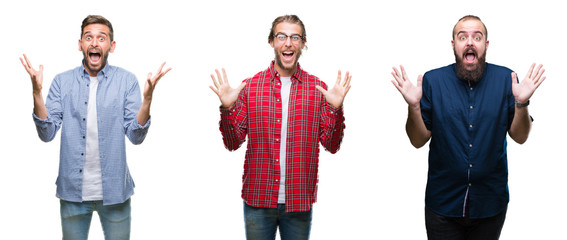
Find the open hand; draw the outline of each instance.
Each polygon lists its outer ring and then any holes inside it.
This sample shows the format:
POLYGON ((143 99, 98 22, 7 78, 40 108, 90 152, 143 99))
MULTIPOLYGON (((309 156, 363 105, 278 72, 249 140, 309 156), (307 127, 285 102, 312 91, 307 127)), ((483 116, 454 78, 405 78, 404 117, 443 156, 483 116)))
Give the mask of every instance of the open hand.
POLYGON ((25 54, 23 54, 24 59, 23 60, 20 56, 20 60, 22 64, 30 76, 32 83, 33 89, 33 93, 36 94, 41 94, 43 79, 43 65, 39 65, 39 71, 33 68, 31 63, 25 54))
POLYGON ((147 78, 147 80, 145 84, 144 91, 143 96, 144 94, 144 99, 149 100, 153 99, 152 98, 153 92, 158 81, 168 72, 173 68, 168 68, 167 70, 163 71, 162 71, 164 66, 167 62, 163 62, 156 74, 152 77, 152 72, 148 73, 147 78))
POLYGON ((341 76, 341 72, 339 69, 338 73, 337 80, 334 86, 330 90, 326 90, 320 86, 316 86, 316 89, 320 91, 325 97, 326 101, 334 107, 338 108, 342 106, 344 99, 351 87, 350 83, 352 77, 347 70, 347 72, 343 81, 341 76))
POLYGON ((535 64, 534 62, 530 68, 526 76, 522 82, 518 83, 517 76, 515 72, 511 72, 512 80, 512 91, 516 102, 521 103, 526 103, 530 98, 536 90, 546 78, 543 74, 546 71, 543 69, 541 63, 534 71, 535 64))
POLYGON ((423 79, 422 75, 419 75, 415 86, 409 79, 403 66, 400 64, 400 73, 397 68, 393 67, 392 76, 396 79, 391 81, 394 85, 402 95, 410 107, 415 108, 420 107, 420 102, 422 95, 422 83, 423 79))
POLYGON ((218 69, 214 69, 218 78, 218 81, 213 74, 210 75, 212 79, 214 86, 209 86, 212 91, 216 93, 220 100, 223 108, 230 108, 236 101, 240 92, 246 84, 244 81, 239 87, 235 89, 230 87, 225 69, 222 67, 222 77, 218 69))

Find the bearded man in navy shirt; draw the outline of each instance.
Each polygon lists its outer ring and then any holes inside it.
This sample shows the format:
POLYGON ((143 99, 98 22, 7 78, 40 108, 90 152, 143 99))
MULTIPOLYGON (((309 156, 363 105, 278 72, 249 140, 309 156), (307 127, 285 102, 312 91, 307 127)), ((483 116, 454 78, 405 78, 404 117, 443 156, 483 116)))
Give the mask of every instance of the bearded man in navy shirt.
POLYGON ((505 219, 509 197, 507 182, 508 171, 507 167, 506 134, 520 145, 527 140, 531 127, 532 119, 528 112, 529 99, 544 80, 542 65, 532 64, 524 80, 518 82, 516 73, 506 67, 485 63, 486 51, 489 45, 486 27, 479 17, 468 15, 460 19, 454 27, 452 44, 455 56, 456 63, 430 71, 419 77, 415 86, 410 82, 403 67, 393 69, 393 84, 400 92, 408 104, 408 118, 406 124, 406 131, 413 146, 419 148, 430 140, 429 165, 425 204, 425 215, 428 239, 498 239, 505 219))

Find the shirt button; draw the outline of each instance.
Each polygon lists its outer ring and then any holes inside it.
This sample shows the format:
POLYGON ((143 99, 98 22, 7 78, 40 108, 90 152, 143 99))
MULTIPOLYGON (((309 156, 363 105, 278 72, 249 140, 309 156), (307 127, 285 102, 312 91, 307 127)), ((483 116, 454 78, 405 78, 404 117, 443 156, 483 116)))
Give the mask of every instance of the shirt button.
POLYGON ((470 109, 473 109, 473 106, 471 104, 470 109))
POLYGON ((274 181, 278 182, 280 180, 277 179, 274 181))
POLYGON ((278 102, 281 100, 278 98, 275 100, 278 102))
POLYGON ((83 139, 85 139, 85 136, 82 136, 83 139))
POLYGON ((83 154, 85 153, 81 153, 81 156, 85 155, 83 154))
POLYGON ((473 184, 471 183, 467 184, 470 186, 473 184))
POLYGON ((471 86, 470 88, 471 92, 473 89, 471 86))
POLYGON ((280 119, 278 119, 277 122, 280 123, 280 119))
POLYGON ((469 144, 469 147, 472 148, 472 144, 469 144))
POLYGON ((277 138, 274 140, 277 142, 279 142, 279 139, 277 138))
POLYGON ((469 128, 472 128, 473 127, 472 123, 470 126, 469 124, 469 128))
POLYGON ((279 162, 279 159, 277 158, 274 160, 277 162, 279 162))
POLYGON ((473 165, 471 164, 469 164, 469 166, 471 169, 473 165))

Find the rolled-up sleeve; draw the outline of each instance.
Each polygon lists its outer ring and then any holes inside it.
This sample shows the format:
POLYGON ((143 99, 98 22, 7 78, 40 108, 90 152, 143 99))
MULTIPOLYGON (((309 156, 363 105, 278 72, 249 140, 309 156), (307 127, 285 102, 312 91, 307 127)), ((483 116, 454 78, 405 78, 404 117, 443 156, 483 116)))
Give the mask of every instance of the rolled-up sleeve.
POLYGON ((58 77, 56 77, 51 85, 46 102, 46 106, 48 114, 46 119, 42 119, 33 113, 32 114, 33 119, 36 126, 36 129, 39 137, 42 141, 47 142, 53 140, 61 126, 63 115, 61 96, 60 82, 58 77))
POLYGON ((139 124, 137 118, 137 114, 140 108, 141 104, 141 96, 140 89, 138 83, 135 78, 132 84, 128 91, 125 99, 124 110, 124 127, 126 135, 130 141, 134 144, 141 144, 144 140, 151 124, 151 116, 148 120, 143 126, 139 124))

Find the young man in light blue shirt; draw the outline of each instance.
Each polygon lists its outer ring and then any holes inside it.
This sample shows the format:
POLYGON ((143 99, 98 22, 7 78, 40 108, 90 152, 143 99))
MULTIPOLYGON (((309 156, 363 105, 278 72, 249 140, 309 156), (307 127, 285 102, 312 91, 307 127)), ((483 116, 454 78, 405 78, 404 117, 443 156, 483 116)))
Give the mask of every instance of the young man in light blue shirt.
POLYGON ((121 68, 106 64, 109 54, 114 51, 116 44, 113 38, 113 29, 111 23, 102 16, 90 15, 83 20, 79 48, 84 56, 81 66, 57 75, 52 83, 45 104, 42 96, 43 66, 35 70, 25 54, 21 62, 32 79, 34 106, 33 117, 40 140, 47 142, 52 140, 62 125, 60 161, 57 183, 57 195, 60 199, 63 239, 87 239, 93 210, 98 212, 106 239, 129 239, 130 231, 130 198, 133 193, 134 184, 127 167, 125 148, 125 134, 133 144, 142 144, 151 123, 150 110, 153 92, 157 83, 171 68, 163 71, 164 62, 155 76, 150 73, 145 84, 142 102, 140 98, 140 89, 135 75, 121 68))

